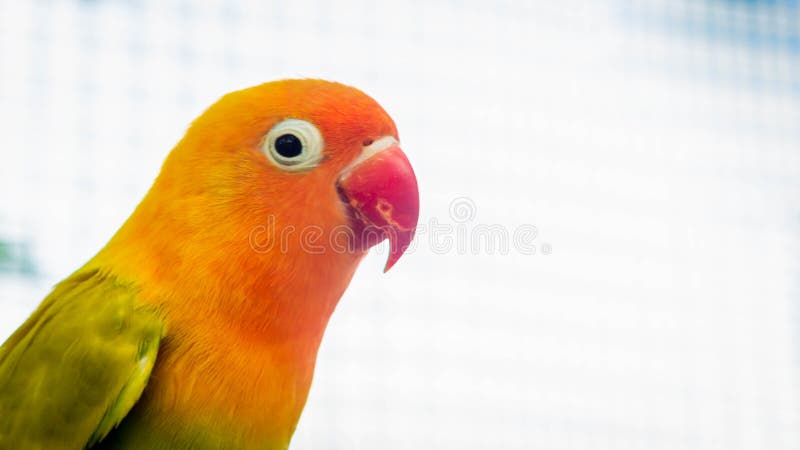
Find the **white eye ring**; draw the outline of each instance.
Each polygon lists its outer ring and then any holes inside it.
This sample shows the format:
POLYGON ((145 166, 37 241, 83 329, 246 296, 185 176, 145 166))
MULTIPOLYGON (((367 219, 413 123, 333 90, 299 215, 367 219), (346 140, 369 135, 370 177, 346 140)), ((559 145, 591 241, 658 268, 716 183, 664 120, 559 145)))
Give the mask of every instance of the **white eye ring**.
POLYGON ((268 132, 262 145, 262 150, 270 161, 281 169, 292 172, 296 172, 308 170, 316 166, 322 159, 323 140, 320 132, 314 125, 307 121, 296 119, 287 119, 278 123, 268 132), (275 148, 280 138, 282 142, 275 148))

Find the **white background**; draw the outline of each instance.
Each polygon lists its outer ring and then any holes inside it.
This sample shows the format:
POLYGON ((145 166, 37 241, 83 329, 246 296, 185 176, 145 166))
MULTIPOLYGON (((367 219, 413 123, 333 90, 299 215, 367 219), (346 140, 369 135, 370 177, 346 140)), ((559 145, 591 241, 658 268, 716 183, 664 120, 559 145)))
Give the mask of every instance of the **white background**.
POLYGON ((333 318, 321 349, 315 382, 292 449, 796 449, 800 444, 798 412, 798 301, 800 297, 800 19, 796 2, 657 1, 643 2, 408 1, 382 4, 364 1, 196 2, 23 2, 0 0, 0 238, 34 269, 10 263, 0 275, 0 340, 18 326, 54 284, 91 257, 109 238, 148 189, 164 157, 196 115, 227 91, 282 77, 322 77, 355 85, 375 97, 393 115, 420 182, 423 225, 433 220, 472 232, 479 225, 498 225, 510 233, 525 224, 537 227, 534 256, 513 248, 506 254, 469 244, 465 250, 436 251, 426 233, 389 274, 380 273, 386 255, 372 254, 362 265, 333 318), (459 224, 450 213, 454 201, 472 220, 459 224))

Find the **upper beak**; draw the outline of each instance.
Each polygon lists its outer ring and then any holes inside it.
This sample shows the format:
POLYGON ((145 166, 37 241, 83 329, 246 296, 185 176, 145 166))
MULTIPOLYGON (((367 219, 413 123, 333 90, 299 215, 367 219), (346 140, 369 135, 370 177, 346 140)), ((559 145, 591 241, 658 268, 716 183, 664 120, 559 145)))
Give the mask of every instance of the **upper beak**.
POLYGON ((417 182, 414 172, 407 158, 393 137, 387 136, 375 141, 364 148, 361 155, 343 171, 338 181, 338 188, 341 195, 351 208, 353 215, 353 229, 357 233, 356 242, 362 248, 368 248, 388 238, 390 242, 390 252, 384 271, 388 271, 399 259, 409 246, 413 239, 418 219, 419 209, 419 198, 417 182))

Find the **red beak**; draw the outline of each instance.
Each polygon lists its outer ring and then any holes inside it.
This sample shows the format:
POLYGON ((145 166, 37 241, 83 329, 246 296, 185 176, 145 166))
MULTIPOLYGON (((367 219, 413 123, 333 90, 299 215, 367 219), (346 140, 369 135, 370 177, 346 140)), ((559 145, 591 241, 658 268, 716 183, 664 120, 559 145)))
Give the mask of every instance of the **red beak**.
POLYGON ((380 141, 391 139, 386 148, 378 151, 345 171, 339 180, 338 187, 343 200, 349 204, 353 221, 352 226, 356 234, 356 245, 361 249, 366 249, 388 238, 390 242, 390 253, 384 271, 388 271, 399 259, 409 246, 413 239, 418 219, 419 209, 419 198, 417 182, 414 172, 407 158, 394 139, 383 137, 380 141))

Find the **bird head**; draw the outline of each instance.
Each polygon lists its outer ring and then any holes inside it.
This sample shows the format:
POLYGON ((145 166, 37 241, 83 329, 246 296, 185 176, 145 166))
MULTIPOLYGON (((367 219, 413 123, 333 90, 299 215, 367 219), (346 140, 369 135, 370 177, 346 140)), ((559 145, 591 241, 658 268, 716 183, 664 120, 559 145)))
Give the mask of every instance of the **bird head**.
POLYGON ((393 121, 377 102, 357 89, 337 83, 308 79, 271 82, 227 94, 195 120, 182 141, 168 157, 157 185, 194 210, 183 214, 190 222, 195 218, 199 230, 230 228, 232 235, 240 233, 243 221, 249 224, 249 241, 255 251, 288 251, 287 246, 310 252, 347 252, 358 255, 385 239, 390 240, 390 253, 384 270, 391 268, 405 251, 413 239, 418 217, 419 204, 416 178, 407 158, 400 148, 397 130, 393 121), (191 198, 201 198, 192 207, 191 198))

